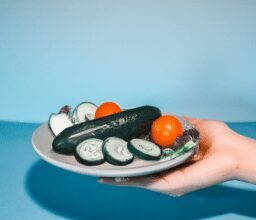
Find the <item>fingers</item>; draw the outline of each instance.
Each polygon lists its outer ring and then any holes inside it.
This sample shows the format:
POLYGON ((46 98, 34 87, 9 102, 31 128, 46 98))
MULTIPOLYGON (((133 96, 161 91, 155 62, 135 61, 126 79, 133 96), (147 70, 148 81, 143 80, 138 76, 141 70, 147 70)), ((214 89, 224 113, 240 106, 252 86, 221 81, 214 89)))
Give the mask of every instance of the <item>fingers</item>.
POLYGON ((161 175, 152 175, 148 176, 141 177, 123 178, 100 178, 98 181, 101 183, 106 184, 110 184, 116 186, 123 186, 130 187, 143 188, 152 191, 154 191, 167 194, 172 196, 176 196, 167 190, 169 185, 169 181, 168 183, 161 175))
POLYGON ((167 179, 169 183, 169 191, 175 194, 182 195, 189 192, 210 186, 230 179, 234 176, 233 172, 236 165, 235 159, 230 156, 226 155, 221 155, 216 153, 216 154, 210 156, 204 159, 184 168, 178 170, 166 175, 164 179, 167 179))
POLYGON ((149 188, 150 186, 151 185, 158 182, 158 176, 156 175, 150 175, 152 176, 137 177, 133 177, 129 178, 125 177, 117 178, 99 178, 98 182, 106 184, 108 184, 120 186, 139 187, 142 188, 149 188))
MULTIPOLYGON (((169 179, 170 171, 166 171, 164 172, 159 174, 147 176, 137 177, 133 177, 129 178, 125 177, 119 178, 99 178, 98 181, 99 183, 115 185, 116 186, 122 186, 133 187, 144 188, 148 190, 155 191, 171 195, 172 196, 176 196, 180 194, 174 190, 170 190, 171 183, 169 179)), ((182 175, 184 175, 174 169, 172 177, 173 181, 177 184, 181 183, 184 179, 182 175)))
POLYGON ((196 162, 203 159, 204 155, 205 155, 204 152, 203 152, 199 150, 194 156, 193 154, 193 157, 187 162, 196 162))
POLYGON ((234 162, 233 158, 226 156, 214 155, 191 165, 188 165, 179 169, 174 170, 170 172, 153 176, 130 178, 120 179, 106 178, 100 179, 100 182, 113 185, 124 186, 137 187, 164 193, 171 195, 179 196, 198 189, 204 188, 229 179, 233 177, 232 171, 234 168, 234 162))

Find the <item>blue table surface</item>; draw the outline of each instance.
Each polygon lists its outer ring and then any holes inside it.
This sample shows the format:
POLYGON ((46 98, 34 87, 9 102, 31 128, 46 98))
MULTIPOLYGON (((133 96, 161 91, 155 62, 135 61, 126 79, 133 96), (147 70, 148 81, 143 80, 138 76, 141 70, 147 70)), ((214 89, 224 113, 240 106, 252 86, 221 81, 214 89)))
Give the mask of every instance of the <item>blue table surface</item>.
MULTIPOLYGON (((1 173, 0 184, 0 219, 124 219, 221 219, 256 219, 256 186, 250 184, 237 181, 232 181, 192 193, 182 197, 174 198, 161 194, 140 189, 132 188, 115 187, 107 185, 98 184, 96 177, 85 176, 73 173, 60 169, 49 164, 40 159, 32 149, 31 140, 32 132, 40 125, 31 123, 21 123, 0 121, 0 169, 1 173)), ((251 137, 256 138, 256 123, 229 123, 229 126, 241 134, 251 137)))

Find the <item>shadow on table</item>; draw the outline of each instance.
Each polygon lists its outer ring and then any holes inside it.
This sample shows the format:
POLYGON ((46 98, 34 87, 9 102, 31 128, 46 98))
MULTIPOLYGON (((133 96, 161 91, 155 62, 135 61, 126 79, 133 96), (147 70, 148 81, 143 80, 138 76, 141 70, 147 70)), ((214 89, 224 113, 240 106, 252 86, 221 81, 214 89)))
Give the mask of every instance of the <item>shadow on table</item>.
POLYGON ((33 165, 28 172, 25 181, 26 190, 30 196, 37 204, 50 211, 56 214, 67 218, 78 219, 132 219, 136 218, 147 219, 193 219, 206 218, 229 213, 234 213, 245 216, 256 217, 256 192, 222 186, 216 186, 203 190, 178 198, 174 198, 160 194, 140 189, 133 188, 115 187, 106 185, 98 184, 96 178, 72 173, 52 166, 40 160, 33 165))

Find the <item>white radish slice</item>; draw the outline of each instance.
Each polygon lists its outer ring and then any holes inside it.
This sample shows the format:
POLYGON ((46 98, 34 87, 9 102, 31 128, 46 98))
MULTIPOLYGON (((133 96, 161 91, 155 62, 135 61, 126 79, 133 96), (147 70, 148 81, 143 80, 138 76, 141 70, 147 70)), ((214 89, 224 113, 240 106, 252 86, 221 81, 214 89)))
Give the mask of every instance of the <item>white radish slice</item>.
POLYGON ((97 111, 97 106, 95 104, 88 102, 84 102, 80 104, 74 109, 72 117, 74 123, 76 124, 84 122, 89 120, 93 120, 95 115, 96 109, 97 111))
POLYGON ((68 115, 69 114, 64 113, 61 113, 57 114, 51 114, 50 118, 48 123, 51 130, 54 135, 56 136, 60 133, 65 129, 72 126, 73 124, 68 115))

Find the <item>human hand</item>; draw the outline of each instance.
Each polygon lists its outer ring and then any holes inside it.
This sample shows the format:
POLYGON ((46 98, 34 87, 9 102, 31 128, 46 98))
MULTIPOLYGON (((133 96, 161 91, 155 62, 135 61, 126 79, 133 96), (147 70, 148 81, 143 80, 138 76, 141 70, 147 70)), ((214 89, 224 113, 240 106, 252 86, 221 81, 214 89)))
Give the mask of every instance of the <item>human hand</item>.
POLYGON ((188 163, 166 172, 154 175, 142 177, 124 178, 100 178, 98 182, 120 186, 127 186, 143 188, 167 194, 174 196, 178 196, 225 181, 233 179, 239 179, 256 183, 256 171, 251 163, 251 162, 256 160, 250 156, 256 151, 256 144, 254 140, 242 136, 236 133, 232 130, 224 123, 220 121, 186 118, 191 123, 200 131, 200 141, 198 154, 188 163))

